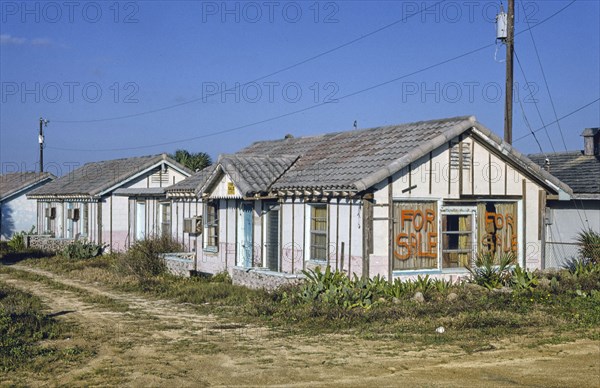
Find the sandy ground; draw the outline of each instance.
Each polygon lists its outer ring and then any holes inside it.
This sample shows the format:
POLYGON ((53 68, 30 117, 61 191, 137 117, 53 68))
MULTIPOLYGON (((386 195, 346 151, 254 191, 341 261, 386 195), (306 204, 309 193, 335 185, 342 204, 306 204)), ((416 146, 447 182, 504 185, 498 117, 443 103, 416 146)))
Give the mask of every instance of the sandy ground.
POLYGON ((487 350, 468 354, 457 346, 441 345, 423 349, 395 340, 365 340, 346 335, 331 334, 307 337, 277 332, 261 327, 232 324, 213 316, 199 314, 190 306, 167 301, 147 299, 133 294, 119 293, 36 269, 15 265, 13 269, 34 272, 81 291, 61 290, 40 282, 18 279, 10 274, 0 274, 0 280, 39 296, 54 314, 77 325, 79 329, 73 338, 57 341, 55 346, 92 346, 96 352, 82 365, 59 368, 51 373, 17 372, 0 376, 0 385, 15 383, 39 386, 71 385, 100 386, 113 385, 143 386, 360 386, 501 387, 505 386, 552 387, 600 387, 600 343, 592 340, 581 340, 555 345, 531 346, 526 336, 500 341, 487 350))

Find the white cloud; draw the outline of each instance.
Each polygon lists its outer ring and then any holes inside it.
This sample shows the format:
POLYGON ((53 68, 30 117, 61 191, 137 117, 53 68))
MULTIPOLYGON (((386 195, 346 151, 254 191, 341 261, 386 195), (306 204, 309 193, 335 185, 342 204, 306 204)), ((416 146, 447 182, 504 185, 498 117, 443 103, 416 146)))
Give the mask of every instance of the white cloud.
POLYGON ((50 39, 46 38, 36 38, 31 40, 31 45, 38 46, 47 46, 52 44, 52 42, 50 39))
POLYGON ((19 45, 23 44, 27 42, 27 39, 18 37, 15 37, 8 34, 1 34, 0 37, 0 45, 19 45))
POLYGON ((49 46, 53 44, 52 40, 48 38, 35 38, 30 40, 26 38, 13 36, 9 34, 0 34, 0 45, 20 45, 43 46, 49 46))

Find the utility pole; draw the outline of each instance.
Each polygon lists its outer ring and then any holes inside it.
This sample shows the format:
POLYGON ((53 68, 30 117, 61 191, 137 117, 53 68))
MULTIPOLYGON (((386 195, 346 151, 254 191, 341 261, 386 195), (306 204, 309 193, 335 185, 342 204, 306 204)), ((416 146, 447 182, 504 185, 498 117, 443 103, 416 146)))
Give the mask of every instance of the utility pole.
POLYGON ((512 117, 513 89, 513 64, 514 42, 514 0, 508 0, 507 28, 506 47, 506 76, 505 99, 505 109, 504 114, 505 118, 504 133, 504 141, 512 145, 512 117))
POLYGON ((39 122, 39 138, 38 138, 40 149, 39 147, 40 159, 39 157, 40 163, 40 173, 42 173, 44 164, 43 161, 44 138, 43 132, 43 128, 45 125, 46 127, 50 120, 46 120, 40 117, 39 122))

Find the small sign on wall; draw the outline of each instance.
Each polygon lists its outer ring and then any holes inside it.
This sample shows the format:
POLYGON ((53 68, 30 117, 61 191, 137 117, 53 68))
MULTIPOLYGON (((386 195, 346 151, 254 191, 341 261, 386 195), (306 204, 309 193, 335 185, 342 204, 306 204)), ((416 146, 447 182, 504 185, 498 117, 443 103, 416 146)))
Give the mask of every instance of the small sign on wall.
POLYGON ((235 187, 233 183, 232 182, 228 182, 227 185, 227 195, 235 195, 235 187))

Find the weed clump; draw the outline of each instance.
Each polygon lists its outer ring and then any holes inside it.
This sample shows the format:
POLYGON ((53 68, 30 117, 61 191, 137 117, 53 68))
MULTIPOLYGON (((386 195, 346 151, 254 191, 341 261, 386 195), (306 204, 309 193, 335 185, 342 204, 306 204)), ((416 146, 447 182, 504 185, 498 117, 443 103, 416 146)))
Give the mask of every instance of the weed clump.
POLYGON ((147 239, 138 241, 130 247, 128 251, 121 255, 117 256, 115 265, 118 272, 124 275, 132 275, 140 279, 147 279, 167 273, 167 267, 165 262, 161 255, 165 253, 174 252, 180 252, 184 250, 184 246, 170 236, 165 235, 151 237, 147 239))

